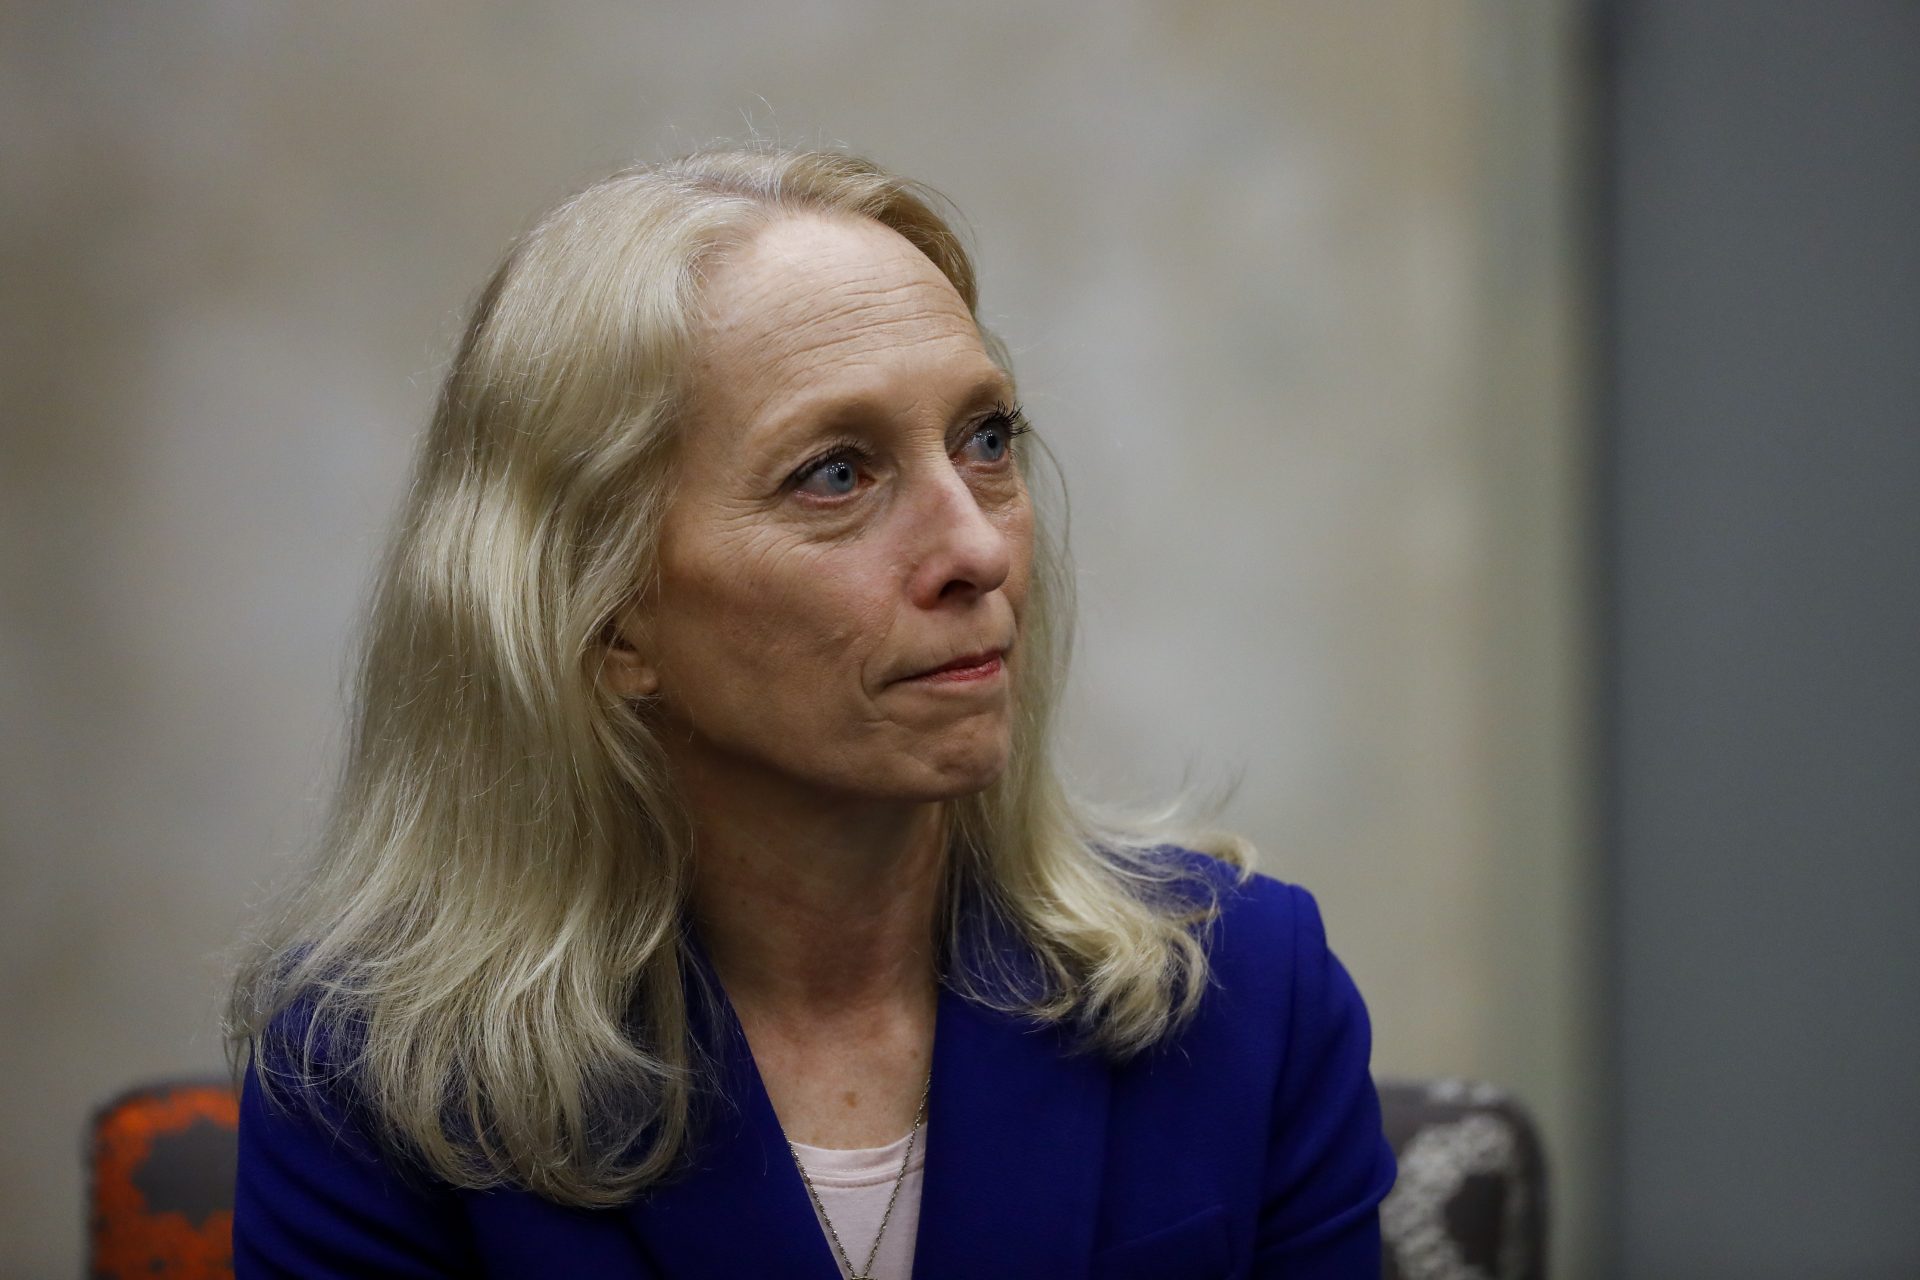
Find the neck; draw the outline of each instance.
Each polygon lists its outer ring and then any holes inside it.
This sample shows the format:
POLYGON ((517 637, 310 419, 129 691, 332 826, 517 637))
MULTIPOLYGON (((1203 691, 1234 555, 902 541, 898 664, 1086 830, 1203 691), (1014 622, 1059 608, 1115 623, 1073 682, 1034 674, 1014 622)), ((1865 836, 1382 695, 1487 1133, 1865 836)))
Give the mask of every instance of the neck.
POLYGON ((827 797, 782 778, 681 767, 675 777, 694 825, 693 911, 705 945, 732 1002, 781 1019, 858 1015, 930 1000, 934 988, 938 906, 946 859, 942 805, 937 802, 872 802, 849 797, 827 797))

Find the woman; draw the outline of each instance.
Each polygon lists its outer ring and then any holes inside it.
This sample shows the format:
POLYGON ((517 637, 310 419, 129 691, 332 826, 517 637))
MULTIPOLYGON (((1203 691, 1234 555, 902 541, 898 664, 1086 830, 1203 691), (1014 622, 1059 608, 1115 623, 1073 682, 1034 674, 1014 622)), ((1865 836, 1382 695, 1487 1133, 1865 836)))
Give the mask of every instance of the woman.
POLYGON ((241 1274, 742 1277, 1377 1276, 1377 1205, 1394 1176, 1369 1075, 1366 1013, 1305 892, 1247 873, 1237 840, 1175 843, 1166 830, 1100 821, 1059 787, 1048 732, 1067 651, 1070 580, 1028 494, 1033 456, 1006 362, 977 322, 974 270, 954 235, 914 186, 846 155, 761 149, 710 152, 608 178, 557 209, 514 246, 483 292, 443 390, 371 615, 347 768, 322 857, 242 967, 229 1020, 234 1045, 249 1048, 234 1237, 241 1274))

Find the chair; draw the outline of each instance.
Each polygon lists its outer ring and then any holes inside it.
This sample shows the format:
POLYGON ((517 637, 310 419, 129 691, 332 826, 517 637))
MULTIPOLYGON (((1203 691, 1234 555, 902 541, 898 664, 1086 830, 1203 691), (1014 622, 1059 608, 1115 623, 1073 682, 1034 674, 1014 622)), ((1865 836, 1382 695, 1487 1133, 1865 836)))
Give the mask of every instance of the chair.
MULTIPOLYGON (((1380 1209, 1386 1254, 1382 1280, 1545 1280, 1545 1169, 1536 1129, 1516 1102, 1485 1083, 1445 1080, 1380 1082, 1385 1130, 1401 1160, 1398 1183, 1380 1209)), ((146 1085, 122 1095, 97 1112, 91 1126, 90 1191, 90 1274, 96 1280, 227 1280, 232 1272, 231 1235, 238 1097, 226 1080, 192 1080, 146 1085)))
POLYGON ((1384 1128, 1400 1162, 1397 1182, 1381 1208, 1385 1280, 1544 1280, 1546 1273, 1546 1168, 1536 1127, 1519 1103, 1490 1084, 1459 1079, 1379 1081, 1384 1128))
POLYGON ((237 1094, 226 1080, 195 1080, 148 1084, 125 1093, 96 1112, 91 1125, 89 1189, 90 1275, 99 1280, 229 1280, 233 1276, 231 1238, 238 1113, 237 1094))

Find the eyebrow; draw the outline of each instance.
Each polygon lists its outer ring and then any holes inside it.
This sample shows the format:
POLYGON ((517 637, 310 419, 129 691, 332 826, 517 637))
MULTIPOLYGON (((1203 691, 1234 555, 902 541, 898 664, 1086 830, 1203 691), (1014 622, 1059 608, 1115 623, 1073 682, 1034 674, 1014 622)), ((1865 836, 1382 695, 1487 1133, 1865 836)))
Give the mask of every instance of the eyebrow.
MULTIPOLYGON (((857 426, 888 419, 895 399, 876 386, 842 395, 825 394, 803 398, 772 421, 753 430, 744 442, 747 452, 775 449, 857 426)), ((1015 393, 1012 379, 996 367, 981 375, 958 400, 954 423, 981 409, 1011 399, 1015 393)))

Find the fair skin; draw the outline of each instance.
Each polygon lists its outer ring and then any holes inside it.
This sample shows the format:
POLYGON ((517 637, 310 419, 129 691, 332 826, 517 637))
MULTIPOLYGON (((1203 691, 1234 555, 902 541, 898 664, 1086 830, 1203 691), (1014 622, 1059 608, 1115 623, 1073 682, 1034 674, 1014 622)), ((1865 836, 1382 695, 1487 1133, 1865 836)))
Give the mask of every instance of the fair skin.
POLYGON ((911 1126, 931 1060, 935 1010, 935 917, 944 868, 943 805, 987 787, 1007 766, 1013 727, 1012 679, 1030 571, 1033 514, 1014 457, 1013 387, 987 354, 963 300, 930 260, 890 229, 856 218, 803 214, 776 217, 709 271, 672 503, 663 521, 658 591, 624 614, 604 671, 618 693, 651 699, 676 783, 696 830, 694 914, 784 1129, 798 1143, 843 1148, 887 1144, 911 1126), (932 679, 927 671, 984 655, 988 659, 932 679))

